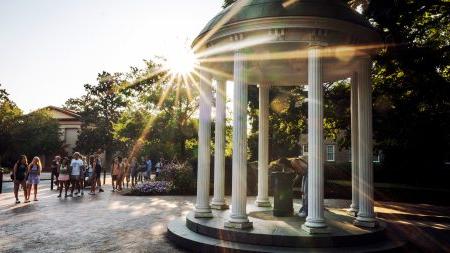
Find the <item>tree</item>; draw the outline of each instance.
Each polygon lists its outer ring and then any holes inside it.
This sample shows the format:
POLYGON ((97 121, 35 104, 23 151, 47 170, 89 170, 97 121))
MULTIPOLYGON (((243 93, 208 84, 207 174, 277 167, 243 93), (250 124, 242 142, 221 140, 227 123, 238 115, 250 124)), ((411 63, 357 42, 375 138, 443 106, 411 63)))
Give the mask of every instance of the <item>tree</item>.
MULTIPOLYGON (((392 169, 392 173, 404 178, 404 172, 408 171, 408 180, 419 174, 423 180, 423 169, 435 170, 442 166, 445 160, 450 160, 450 102, 450 74, 450 3, 446 1, 435 0, 425 1, 384 1, 369 1, 364 13, 380 31, 388 46, 376 57, 373 70, 374 90, 374 132, 377 146, 384 151, 386 159, 386 166, 392 169)), ((430 175, 435 172, 424 173, 430 175)))
POLYGON ((11 130, 14 129, 17 120, 22 114, 21 110, 9 99, 9 95, 5 89, 0 89, 0 149, 0 165, 4 161, 11 159, 11 145, 13 141, 13 137, 11 134, 11 130))
POLYGON ((160 66, 151 61, 147 61, 147 66, 145 70, 136 70, 133 72, 140 73, 132 77, 139 81, 130 87, 130 93, 136 96, 134 100, 139 102, 133 104, 121 117, 114 127, 116 136, 128 150, 135 156, 139 153, 143 153, 155 157, 162 155, 169 157, 177 156, 177 158, 184 159, 192 158, 192 152, 195 147, 191 145, 195 141, 196 133, 196 121, 191 118, 198 108, 198 102, 194 98, 198 93, 194 87, 186 79, 179 76, 174 77, 165 72, 158 75, 152 75, 160 66))
POLYGON ((12 143, 9 143, 16 152, 16 154, 26 154, 30 156, 45 155, 52 155, 62 150, 62 141, 60 140, 59 129, 59 124, 57 120, 52 117, 47 109, 41 109, 20 117, 16 121, 15 127, 11 129, 12 143))
POLYGON ((118 143, 114 137, 113 125, 119 118, 122 112, 128 104, 126 97, 126 93, 123 92, 123 87, 127 85, 122 74, 118 73, 112 74, 105 72, 99 74, 97 79, 98 83, 94 85, 86 84, 84 85, 86 93, 84 96, 66 101, 65 107, 74 110, 80 114, 83 123, 81 131, 78 138, 76 150, 87 154, 95 152, 100 148, 104 150, 107 164, 110 162, 114 151, 118 150, 118 143))

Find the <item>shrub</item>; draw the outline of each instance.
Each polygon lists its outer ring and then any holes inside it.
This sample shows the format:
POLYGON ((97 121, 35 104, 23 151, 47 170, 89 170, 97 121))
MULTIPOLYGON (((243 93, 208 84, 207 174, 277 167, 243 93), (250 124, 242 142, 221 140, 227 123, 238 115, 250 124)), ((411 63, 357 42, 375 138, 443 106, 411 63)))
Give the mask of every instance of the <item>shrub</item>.
POLYGON ((147 182, 137 184, 133 189, 132 187, 131 191, 126 195, 162 195, 171 193, 173 189, 173 184, 172 182, 164 181, 151 181, 147 182))
POLYGON ((192 167, 186 162, 182 163, 176 162, 171 162, 163 167, 158 180, 168 181, 173 183, 173 189, 172 193, 179 194, 190 194, 194 193, 195 186, 194 175, 192 167))

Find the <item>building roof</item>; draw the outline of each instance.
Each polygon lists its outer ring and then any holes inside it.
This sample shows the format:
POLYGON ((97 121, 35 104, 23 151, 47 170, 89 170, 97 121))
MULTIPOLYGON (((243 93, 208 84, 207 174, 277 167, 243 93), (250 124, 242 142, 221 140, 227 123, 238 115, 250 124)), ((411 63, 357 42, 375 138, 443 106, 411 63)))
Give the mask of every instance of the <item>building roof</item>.
MULTIPOLYGON (((368 28, 373 29, 369 22, 361 15, 352 9, 346 4, 339 0, 293 0, 289 1, 283 0, 250 0, 232 17, 223 26, 243 21, 265 18, 278 17, 318 17, 334 19, 345 21, 368 28), (286 6, 282 6, 284 2, 286 6), (292 2, 289 4, 285 3, 292 2)), ((200 37, 204 34, 212 29, 233 8, 233 4, 222 11, 211 20, 200 33, 198 37, 200 37)))
POLYGON ((71 110, 66 109, 54 106, 48 106, 42 109, 48 109, 57 111, 62 113, 68 115, 77 119, 80 119, 81 117, 80 115, 75 112, 71 110))

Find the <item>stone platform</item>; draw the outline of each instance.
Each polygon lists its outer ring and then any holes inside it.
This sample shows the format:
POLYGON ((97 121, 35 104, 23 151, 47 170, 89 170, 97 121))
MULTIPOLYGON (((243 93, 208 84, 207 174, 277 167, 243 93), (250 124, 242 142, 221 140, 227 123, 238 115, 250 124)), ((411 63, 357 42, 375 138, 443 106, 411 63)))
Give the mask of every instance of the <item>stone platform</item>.
POLYGON ((339 212, 338 210, 328 209, 325 214, 329 228, 329 234, 311 235, 302 230, 301 226, 306 220, 297 216, 283 217, 274 217, 270 208, 260 207, 253 205, 248 205, 249 218, 253 225, 253 229, 243 230, 225 228, 224 223, 229 215, 229 210, 222 211, 213 210, 214 218, 206 219, 196 219, 191 211, 186 217, 173 220, 168 226, 168 237, 179 246, 197 252, 319 252, 383 252, 394 251, 404 246, 404 242, 388 240, 385 233, 386 224, 381 221, 378 227, 372 229, 360 228, 353 225, 354 218, 344 212, 339 212))

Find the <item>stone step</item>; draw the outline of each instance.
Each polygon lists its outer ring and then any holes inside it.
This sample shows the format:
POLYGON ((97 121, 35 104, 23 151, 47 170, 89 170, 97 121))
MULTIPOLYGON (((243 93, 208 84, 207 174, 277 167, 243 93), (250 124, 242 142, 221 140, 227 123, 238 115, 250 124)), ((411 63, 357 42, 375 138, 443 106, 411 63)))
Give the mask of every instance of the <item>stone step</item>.
POLYGON ((237 252, 252 253, 257 252, 272 253, 291 253, 295 252, 299 253, 306 252, 322 253, 329 252, 392 252, 409 252, 404 242, 385 240, 381 242, 369 244, 362 246, 331 248, 311 248, 279 247, 251 244, 232 242, 210 237, 196 233, 187 228, 184 218, 179 218, 172 221, 168 225, 168 238, 177 245, 182 248, 195 252, 237 252))

